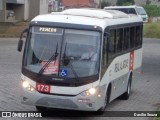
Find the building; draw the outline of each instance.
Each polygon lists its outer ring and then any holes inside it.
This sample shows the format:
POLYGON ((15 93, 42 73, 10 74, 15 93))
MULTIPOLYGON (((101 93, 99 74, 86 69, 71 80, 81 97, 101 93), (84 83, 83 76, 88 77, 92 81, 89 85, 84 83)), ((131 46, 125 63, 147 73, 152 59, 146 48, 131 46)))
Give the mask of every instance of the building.
POLYGON ((52 11, 58 11, 58 0, 0 0, 0 22, 15 22, 23 20, 29 20, 40 14, 44 14, 48 13, 52 11))
POLYGON ((40 14, 44 14, 49 13, 55 11, 60 11, 62 8, 62 11, 65 7, 65 9, 70 8, 79 8, 83 7, 98 8, 99 6, 100 0, 0 0, 0 22, 15 22, 25 20, 29 20, 40 14))
POLYGON ((0 22, 15 22, 17 20, 21 20, 25 18, 24 14, 25 4, 25 0, 0 0, 0 17, 1 15, 0 20, 0 22))
POLYGON ((60 4, 61 6, 60 7, 64 9, 73 8, 81 8, 85 7, 94 8, 98 8, 100 3, 100 0, 60 0, 60 4))
POLYGON ((49 6, 52 7, 49 5, 54 5, 50 3, 56 1, 54 0, 28 0, 29 9, 28 7, 29 11, 29 13, 28 18, 31 19, 40 14, 45 14, 49 12, 50 12, 49 7, 49 6))

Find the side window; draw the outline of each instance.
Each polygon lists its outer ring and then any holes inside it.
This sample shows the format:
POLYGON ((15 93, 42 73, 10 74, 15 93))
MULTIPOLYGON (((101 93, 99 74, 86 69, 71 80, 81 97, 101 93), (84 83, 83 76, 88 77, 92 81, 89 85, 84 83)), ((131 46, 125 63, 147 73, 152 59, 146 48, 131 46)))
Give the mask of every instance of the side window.
POLYGON ((116 30, 110 30, 110 40, 108 42, 108 49, 109 55, 113 55, 115 52, 115 46, 116 34, 116 30))
POLYGON ((130 47, 131 49, 134 48, 135 44, 135 27, 131 27, 130 30, 130 47))
POLYGON ((130 8, 132 9, 129 9, 129 14, 137 14, 134 8, 130 8))
POLYGON ((107 69, 107 67, 108 61, 107 63, 108 59, 108 41, 109 39, 108 34, 107 36, 104 32, 103 45, 103 49, 102 56, 101 69, 101 75, 102 77, 105 73, 107 69))
POLYGON ((143 36, 143 25, 141 25, 140 28, 140 46, 142 46, 143 36))
POLYGON ((114 10, 118 10, 123 12, 127 14, 128 14, 128 10, 124 8, 125 9, 122 8, 120 9, 116 9, 114 10))
POLYGON ((102 62, 103 64, 101 65, 106 66, 107 64, 107 45, 108 35, 107 37, 104 33, 103 46, 103 51, 102 62))
POLYGON ((141 35, 140 30, 140 26, 136 26, 136 39, 135 43, 136 47, 140 46, 141 37, 140 33, 141 35))
POLYGON ((116 32, 116 53, 118 53, 122 51, 122 47, 123 33, 123 29, 117 29, 116 32))
POLYGON ((123 46, 123 50, 128 50, 129 48, 129 41, 130 37, 129 39, 130 33, 130 32, 129 28, 124 28, 124 39, 123 46))

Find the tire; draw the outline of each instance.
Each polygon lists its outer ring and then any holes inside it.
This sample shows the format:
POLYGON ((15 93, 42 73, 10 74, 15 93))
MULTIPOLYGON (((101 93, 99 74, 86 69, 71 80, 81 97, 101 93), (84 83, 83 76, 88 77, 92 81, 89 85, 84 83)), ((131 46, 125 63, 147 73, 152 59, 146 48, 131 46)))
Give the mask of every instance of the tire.
POLYGON ((48 109, 46 107, 40 106, 35 106, 38 112, 39 111, 46 111, 48 109))
POLYGON ((130 96, 131 91, 131 87, 132 75, 130 75, 128 83, 126 92, 121 95, 120 98, 124 100, 128 100, 130 96))

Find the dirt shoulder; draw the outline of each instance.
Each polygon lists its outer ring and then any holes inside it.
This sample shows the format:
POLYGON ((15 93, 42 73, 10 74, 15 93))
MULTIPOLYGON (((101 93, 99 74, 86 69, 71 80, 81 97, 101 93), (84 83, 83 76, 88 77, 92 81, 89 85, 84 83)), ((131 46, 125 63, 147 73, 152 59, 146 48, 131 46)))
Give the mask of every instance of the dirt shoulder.
POLYGON ((8 37, 6 38, 11 37, 19 37, 20 34, 22 30, 23 30, 27 27, 29 23, 27 22, 21 22, 19 23, 13 23, 15 24, 11 23, 0 23, 0 37, 3 38, 8 37))

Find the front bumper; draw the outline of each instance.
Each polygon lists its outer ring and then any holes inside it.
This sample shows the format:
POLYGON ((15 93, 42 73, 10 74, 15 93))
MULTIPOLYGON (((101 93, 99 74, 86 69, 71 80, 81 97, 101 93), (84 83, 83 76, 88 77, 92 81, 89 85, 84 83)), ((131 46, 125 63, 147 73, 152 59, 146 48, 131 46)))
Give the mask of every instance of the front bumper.
POLYGON ((23 92, 21 100, 23 104, 38 106, 42 106, 50 108, 55 108, 66 109, 75 110, 92 111, 96 111, 102 107, 103 105, 103 101, 102 97, 98 97, 97 95, 88 96, 84 96, 81 94, 75 95, 77 96, 56 95, 46 94, 40 93, 37 91, 36 90, 32 92, 27 90, 23 88, 23 92))

